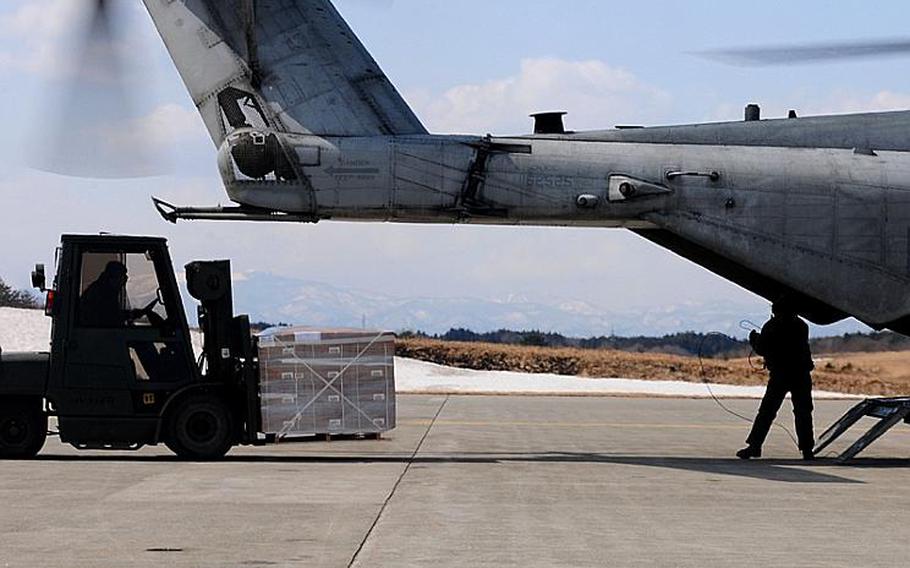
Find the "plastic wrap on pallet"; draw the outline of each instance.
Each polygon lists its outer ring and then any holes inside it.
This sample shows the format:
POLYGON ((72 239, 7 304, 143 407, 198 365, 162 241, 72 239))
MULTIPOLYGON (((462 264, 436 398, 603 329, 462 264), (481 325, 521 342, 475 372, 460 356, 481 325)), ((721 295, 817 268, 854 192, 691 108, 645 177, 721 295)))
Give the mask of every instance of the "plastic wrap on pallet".
POLYGON ((323 329, 295 327, 266 330, 259 337, 263 430, 281 437, 329 434, 342 435, 377 434, 393 429, 396 423, 396 410, 394 368, 395 337, 394 333, 351 329, 323 329))

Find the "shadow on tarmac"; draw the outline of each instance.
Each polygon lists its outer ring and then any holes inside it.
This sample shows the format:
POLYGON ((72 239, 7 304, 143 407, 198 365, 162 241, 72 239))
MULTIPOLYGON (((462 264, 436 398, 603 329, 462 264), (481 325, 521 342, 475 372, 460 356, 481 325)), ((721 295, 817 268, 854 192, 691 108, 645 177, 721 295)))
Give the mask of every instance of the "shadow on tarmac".
MULTIPOLYGON (((598 453, 575 453, 551 452, 547 453, 470 453, 436 454, 413 457, 409 454, 299 455, 230 455, 215 463, 258 464, 263 463, 286 464, 360 464, 393 463, 421 465, 472 464, 584 463, 654 467, 792 483, 837 483, 860 484, 865 482, 817 470, 819 466, 846 468, 910 468, 910 459, 857 459, 845 466, 832 459, 821 458, 814 461, 768 459, 747 461, 731 458, 668 457, 656 456, 629 456, 598 453)), ((39 455, 35 460, 42 461, 70 462, 183 463, 177 457, 164 455, 126 455, 121 453, 106 455, 39 455)))

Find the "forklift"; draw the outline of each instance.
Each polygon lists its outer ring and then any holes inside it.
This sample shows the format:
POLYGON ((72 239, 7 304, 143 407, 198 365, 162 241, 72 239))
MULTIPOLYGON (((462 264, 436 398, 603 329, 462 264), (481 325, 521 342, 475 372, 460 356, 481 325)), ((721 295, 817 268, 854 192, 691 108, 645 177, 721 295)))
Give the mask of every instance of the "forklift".
POLYGON ((57 251, 57 270, 52 286, 48 289, 43 264, 32 273, 32 284, 46 294, 45 314, 52 318, 50 352, 0 354, 0 459, 28 459, 37 455, 47 439, 49 417, 55 417, 60 440, 82 450, 136 450, 144 446, 163 444, 181 458, 191 460, 219 460, 235 445, 262 445, 268 440, 261 435, 260 386, 256 339, 252 336, 248 316, 234 316, 230 261, 192 262, 186 266, 186 284, 190 295, 198 301, 199 326, 204 338, 200 357, 195 359, 191 336, 165 238, 105 235, 64 235, 57 251))

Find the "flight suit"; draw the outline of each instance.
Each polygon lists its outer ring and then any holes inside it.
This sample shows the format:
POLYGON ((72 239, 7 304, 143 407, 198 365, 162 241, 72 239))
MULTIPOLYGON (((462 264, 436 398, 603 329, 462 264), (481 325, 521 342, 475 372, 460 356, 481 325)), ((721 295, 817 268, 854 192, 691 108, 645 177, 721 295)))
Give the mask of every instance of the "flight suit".
POLYGON ((128 319, 128 311, 123 309, 121 304, 126 277, 126 269, 122 264, 112 262, 99 277, 96 281, 92 282, 81 295, 79 307, 79 324, 91 327, 114 328, 125 326, 128 319))
POLYGON ((812 417, 813 408, 811 372, 814 368, 808 340, 808 325, 795 315, 775 315, 765 324, 760 333, 754 332, 750 335, 750 341, 755 352, 763 357, 770 376, 767 388, 752 429, 747 441, 750 447, 760 449, 764 443, 770 429, 787 394, 791 394, 797 436, 800 450, 805 454, 812 452, 815 444, 812 417))

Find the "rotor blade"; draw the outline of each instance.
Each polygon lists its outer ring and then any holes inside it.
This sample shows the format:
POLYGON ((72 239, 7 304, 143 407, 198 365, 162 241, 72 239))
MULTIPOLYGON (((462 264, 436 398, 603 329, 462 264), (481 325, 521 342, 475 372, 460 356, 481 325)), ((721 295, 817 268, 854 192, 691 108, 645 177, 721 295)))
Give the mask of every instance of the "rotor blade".
POLYGON ((705 51, 697 54, 704 57, 733 65, 750 66, 793 65, 820 62, 902 55, 910 54, 910 38, 866 42, 847 42, 731 49, 705 51))
POLYGON ((50 125, 45 131, 41 150, 35 153, 31 164, 38 169, 64 175, 93 178, 129 178, 153 176, 164 173, 159 160, 146 141, 133 104, 122 58, 123 44, 119 41, 121 22, 111 0, 93 0, 85 26, 72 47, 73 61, 67 72, 69 82, 60 90, 61 100, 51 107, 50 125))

